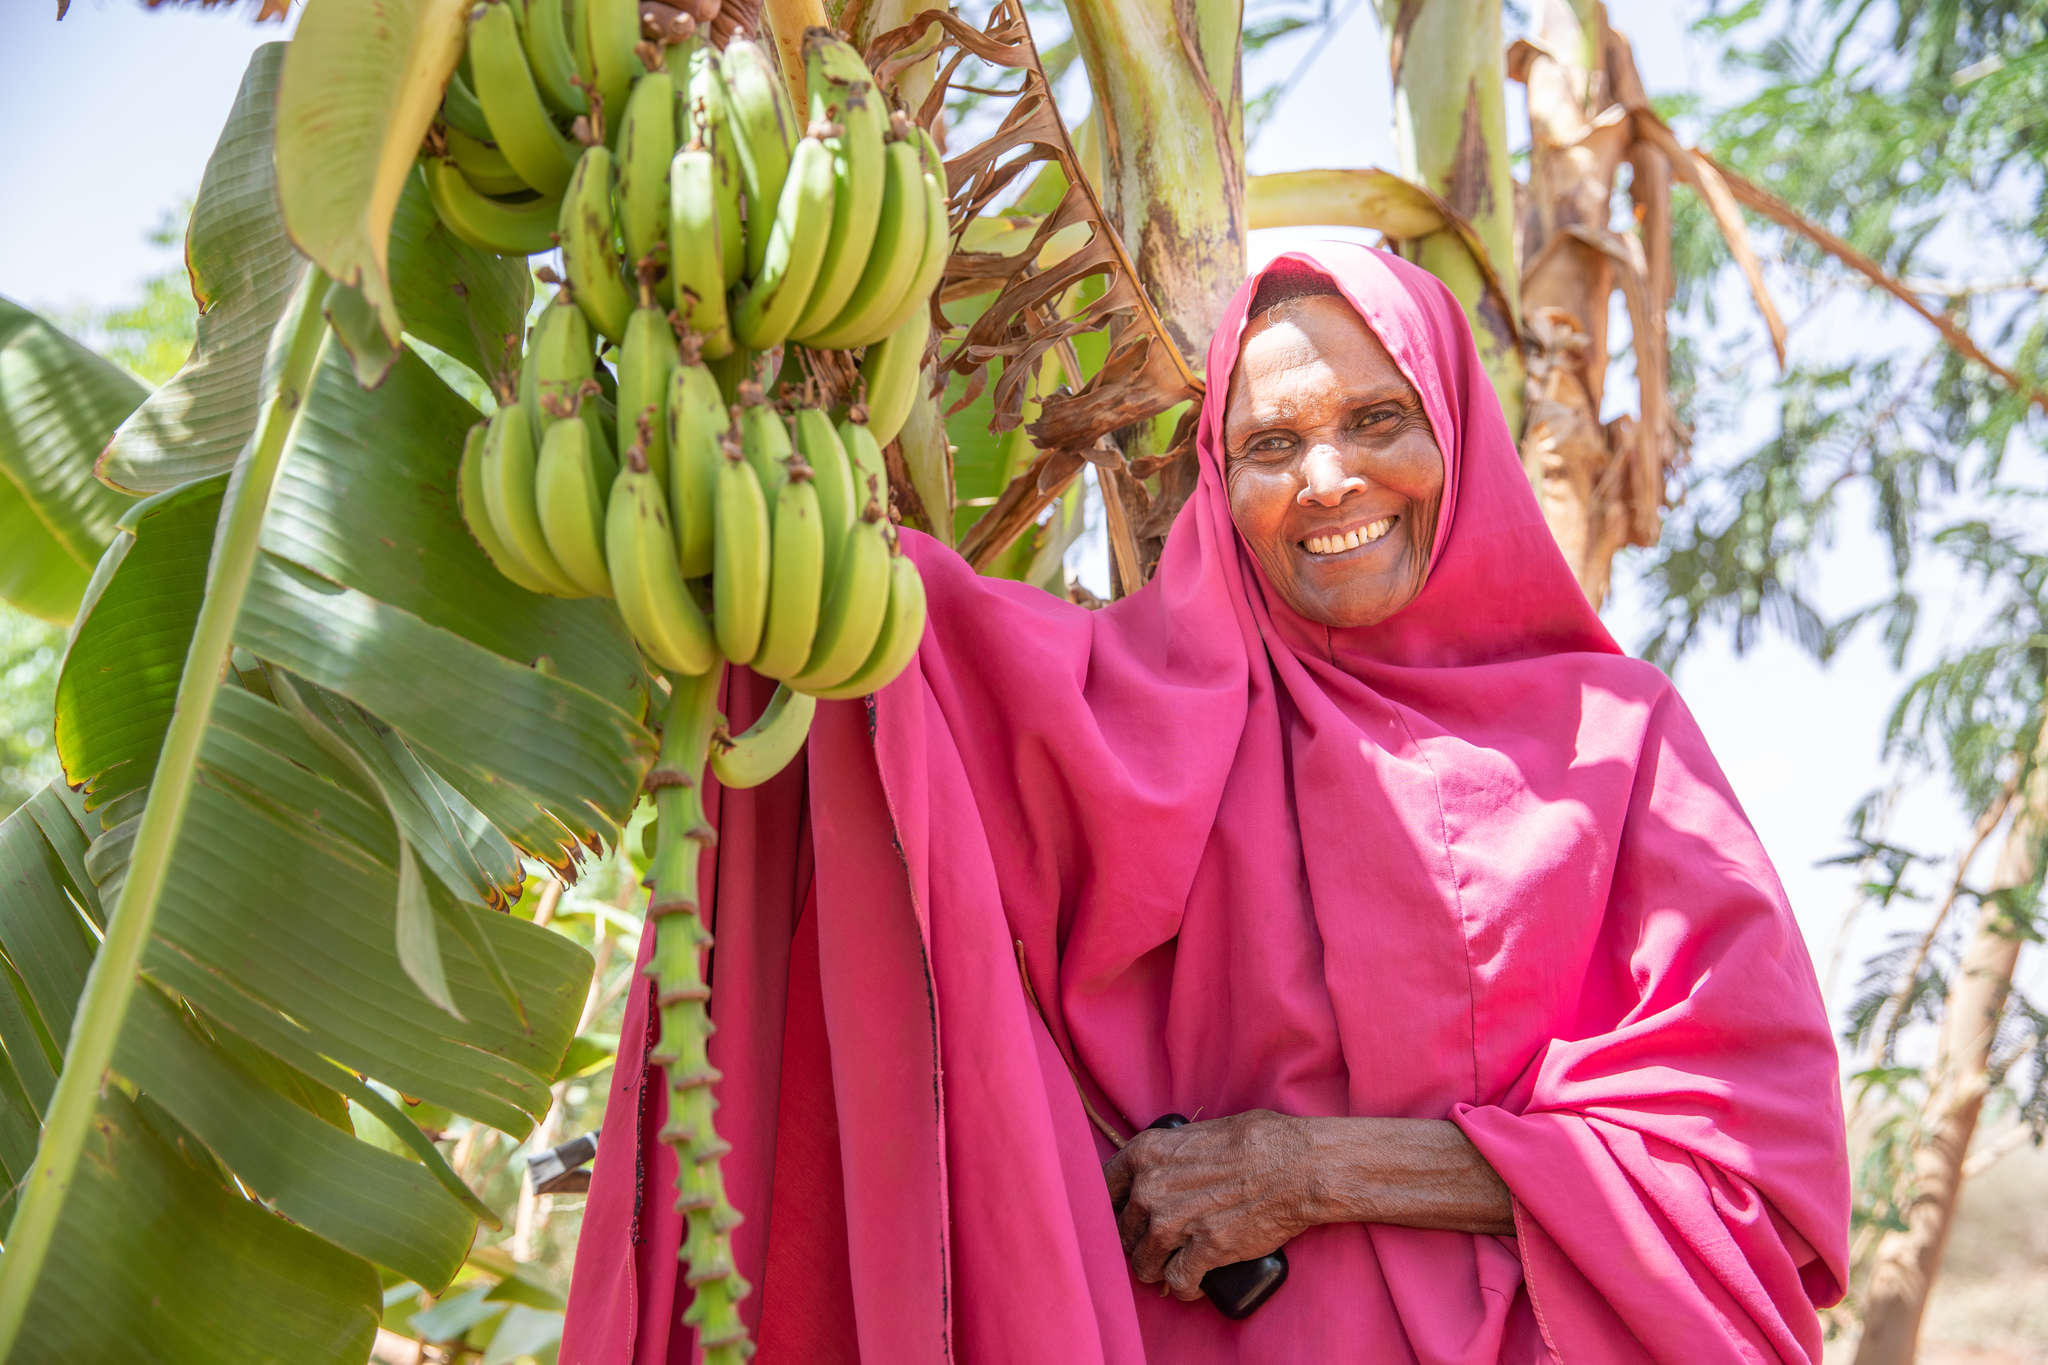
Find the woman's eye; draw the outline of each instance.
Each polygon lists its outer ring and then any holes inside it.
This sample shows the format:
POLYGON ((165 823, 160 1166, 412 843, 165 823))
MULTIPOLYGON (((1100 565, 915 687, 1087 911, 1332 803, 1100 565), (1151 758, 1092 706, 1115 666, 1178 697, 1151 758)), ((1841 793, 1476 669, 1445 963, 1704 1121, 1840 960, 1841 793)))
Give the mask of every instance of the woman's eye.
POLYGON ((1247 445, 1246 450, 1247 454, 1261 454, 1270 455, 1284 452, 1291 448, 1292 442, 1290 438, 1279 434, 1269 434, 1256 438, 1247 445))
POLYGON ((1384 425, 1399 416, 1395 410, 1387 408, 1378 408, 1362 413, 1355 424, 1361 428, 1369 428, 1384 425))

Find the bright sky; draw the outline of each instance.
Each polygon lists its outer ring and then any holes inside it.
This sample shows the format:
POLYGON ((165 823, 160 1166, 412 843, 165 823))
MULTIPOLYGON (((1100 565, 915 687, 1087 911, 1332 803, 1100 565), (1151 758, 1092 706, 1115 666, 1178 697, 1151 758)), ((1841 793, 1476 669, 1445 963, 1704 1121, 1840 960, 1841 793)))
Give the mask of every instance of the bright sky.
MULTIPOLYGON (((164 211, 193 194, 250 50, 280 30, 198 10, 145 13, 136 0, 73 0, 69 18, 53 24, 53 0, 9 0, 0 7, 0 86, 14 136, 0 143, 0 184, 7 185, 9 212, 0 216, 0 292, 45 311, 122 304, 137 298, 141 281, 175 264, 177 254, 148 246, 144 237, 164 211)), ((1851 870, 1816 866, 1843 848, 1844 819, 1853 804, 1884 778, 1878 755, 1885 716, 1900 684, 1870 639, 1856 641, 1824 672, 1791 647, 1769 637, 1739 660, 1718 636, 1698 648, 1679 671, 1678 682, 1773 857, 1822 970, 1854 881, 1851 870)), ((1368 7, 1351 0, 1336 30, 1315 41, 1317 51, 1250 153, 1253 173, 1317 166, 1395 165, 1386 66, 1368 7)), ((1718 85, 1710 51, 1685 35, 1676 7, 1661 0, 1611 0, 1612 17, 1631 37, 1652 95, 1702 88, 1712 102, 1718 85)), ((1878 544, 1855 524, 1845 524, 1821 597, 1838 608, 1860 601, 1887 572, 1878 544)), ((1899 827, 1924 848, 1954 848, 1964 823, 1943 791, 1921 791, 1906 802, 1899 827)), ((1609 623, 1626 646, 1640 642, 1646 618, 1632 596, 1625 562, 1609 623)), ((1253 90, 1294 70, 1306 47, 1298 41, 1252 65, 1245 84, 1253 90)), ((1693 457, 1708 467, 1747 448, 1727 434, 1708 432, 1693 457)), ((1757 336, 1753 312, 1733 298, 1720 312, 1725 325, 1757 336)), ((1306 234, 1261 234, 1253 253, 1268 256, 1306 234)), ((1843 986, 1876 938, 1867 930, 1852 944, 1843 986)), ((1892 317, 1884 326, 1918 325, 1892 317)))

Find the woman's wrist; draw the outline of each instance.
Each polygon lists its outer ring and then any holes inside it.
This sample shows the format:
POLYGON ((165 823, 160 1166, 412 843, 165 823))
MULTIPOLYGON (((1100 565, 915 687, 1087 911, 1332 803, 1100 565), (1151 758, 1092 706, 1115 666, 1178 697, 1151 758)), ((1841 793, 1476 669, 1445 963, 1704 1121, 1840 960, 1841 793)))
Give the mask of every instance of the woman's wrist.
POLYGON ((1312 1117, 1301 1120, 1308 1153, 1307 1209, 1317 1223, 1369 1222, 1500 1235, 1513 1235, 1513 1206, 1504 1182, 1457 1127, 1446 1120, 1336 1117, 1312 1117))

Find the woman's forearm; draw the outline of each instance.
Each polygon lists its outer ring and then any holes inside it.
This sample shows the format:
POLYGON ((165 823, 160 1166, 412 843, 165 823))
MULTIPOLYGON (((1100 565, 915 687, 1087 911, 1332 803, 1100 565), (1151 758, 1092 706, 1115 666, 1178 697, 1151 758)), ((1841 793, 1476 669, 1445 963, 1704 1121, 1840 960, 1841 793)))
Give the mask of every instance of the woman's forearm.
POLYGON ((1310 1153, 1311 1199, 1317 1222, 1370 1222, 1498 1235, 1514 1235, 1513 1209, 1506 1184, 1462 1132, 1448 1120, 1381 1118, 1321 1117, 1305 1119, 1310 1153))

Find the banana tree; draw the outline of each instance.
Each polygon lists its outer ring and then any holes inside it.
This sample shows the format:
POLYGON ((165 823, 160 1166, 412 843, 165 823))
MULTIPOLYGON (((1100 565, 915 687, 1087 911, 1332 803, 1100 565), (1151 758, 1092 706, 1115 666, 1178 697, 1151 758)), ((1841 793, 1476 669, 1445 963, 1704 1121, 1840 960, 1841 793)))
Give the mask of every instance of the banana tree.
POLYGON ((652 753, 646 674, 612 613, 520 593, 492 569, 460 523, 449 452, 478 415, 422 355, 490 377, 531 296, 526 270, 455 243, 427 212, 411 157, 460 46, 460 5, 404 5, 370 17, 331 3, 308 13, 296 44, 257 53, 212 159, 187 242, 197 290, 211 305, 194 359, 115 431, 100 472, 146 498, 124 504, 83 598, 59 683, 56 735, 67 778, 0 825, 0 945, 13 986, 0 1022, 8 1184, 18 1191, 0 1263, 0 1352, 18 1359, 363 1360, 378 1324, 387 1277, 441 1290, 492 1213, 457 1176, 422 1124, 428 1114, 459 1114, 519 1134, 544 1112, 585 998, 590 958, 570 941, 505 911, 521 890, 521 851, 563 868, 619 829, 652 753), (318 142, 319 187, 335 195, 287 228, 276 207, 284 147, 318 142), (345 276, 307 262, 299 247, 374 240, 345 276))

